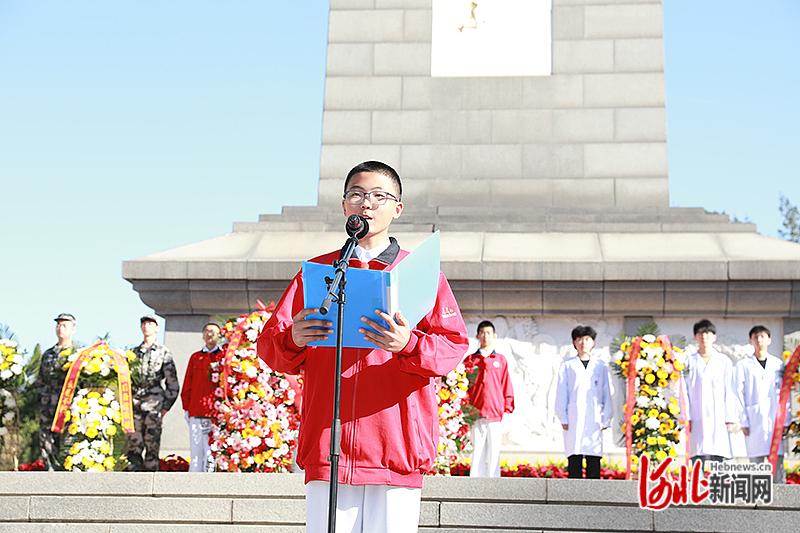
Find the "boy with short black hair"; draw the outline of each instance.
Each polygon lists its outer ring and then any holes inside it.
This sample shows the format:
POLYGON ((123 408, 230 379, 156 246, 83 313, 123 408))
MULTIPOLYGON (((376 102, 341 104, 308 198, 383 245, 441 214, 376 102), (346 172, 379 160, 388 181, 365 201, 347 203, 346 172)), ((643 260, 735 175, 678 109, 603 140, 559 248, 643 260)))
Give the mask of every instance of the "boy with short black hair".
POLYGON ((735 395, 733 366, 729 358, 715 349, 713 345, 716 340, 716 328, 710 320, 704 319, 694 324, 693 332, 697 345, 697 351, 688 355, 684 372, 688 409, 686 415, 690 446, 690 455, 692 460, 711 461, 719 462, 732 457, 730 434, 735 428, 738 417, 738 401, 735 395))
POLYGON ((465 364, 470 368, 477 367, 478 371, 474 381, 468 391, 470 402, 479 412, 480 418, 473 423, 471 431, 473 451, 469 477, 500 477, 500 448, 502 432, 502 420, 505 413, 512 413, 514 409, 514 393, 508 370, 508 361, 504 356, 494 350, 496 331, 492 322, 485 320, 478 324, 476 336, 479 342, 479 350, 465 359, 465 364))
MULTIPOLYGON (((736 366, 736 391, 741 408, 741 423, 748 455, 751 462, 758 463, 766 462, 769 456, 783 375, 784 362, 779 358, 771 355, 768 351, 771 340, 770 330, 762 325, 756 325, 749 331, 749 340, 754 349, 754 354, 739 361, 736 366)), ((777 469, 773 474, 774 482, 783 483, 785 476, 783 464, 784 444, 782 438, 778 453, 777 469)), ((788 430, 790 417, 786 417, 784 433, 788 430)))
POLYGON ((204 346, 190 356, 185 373, 181 393, 181 398, 186 420, 189 427, 190 445, 190 472, 214 471, 211 461, 211 450, 209 442, 209 437, 216 412, 214 405, 216 398, 214 394, 217 384, 211 380, 211 365, 221 359, 222 353, 218 345, 221 329, 219 325, 213 322, 209 322, 204 325, 202 332, 204 346))
MULTIPOLYGON (((378 309, 375 313, 389 324, 386 328, 366 316, 361 320, 373 330, 358 330, 377 348, 371 349, 343 348, 342 358, 341 419, 341 449, 338 478, 337 532, 395 532, 416 531, 419 519, 422 474, 430 468, 436 456, 438 439, 438 405, 433 378, 447 374, 460 362, 468 347, 465 324, 446 278, 440 273, 435 306, 418 324, 409 324, 400 311, 393 317, 378 309)), ((304 396, 297 463, 305 470, 306 490, 307 532, 326 530, 330 470, 329 449, 334 377, 334 347, 310 347, 308 343, 326 338, 333 333, 331 321, 306 318, 319 310, 304 307, 302 274, 295 275, 257 341, 258 353, 273 370, 295 374, 305 369, 304 396)), ((360 239, 349 266, 385 271, 408 255, 389 234, 389 224, 403 213, 402 187, 398 173, 385 163, 370 161, 355 166, 345 178, 342 208, 344 216, 361 215, 369 221, 369 233, 360 239)), ((339 259, 339 249, 311 261, 328 265, 339 259)))
POLYGON ((586 461, 586 478, 599 479, 603 443, 602 432, 610 426, 612 414, 608 364, 601 359, 591 357, 597 334, 592 327, 579 325, 571 331, 572 343, 578 354, 567 357, 562 363, 559 369, 556 391, 556 414, 561 422, 564 433, 565 453, 568 459, 568 477, 573 478, 582 478, 584 457, 586 461))

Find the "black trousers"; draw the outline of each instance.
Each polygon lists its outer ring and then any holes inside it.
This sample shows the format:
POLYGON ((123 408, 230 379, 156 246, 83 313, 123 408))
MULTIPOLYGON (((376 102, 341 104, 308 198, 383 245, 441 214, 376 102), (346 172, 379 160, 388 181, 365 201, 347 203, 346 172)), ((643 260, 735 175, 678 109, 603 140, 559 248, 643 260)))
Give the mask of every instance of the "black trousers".
POLYGON ((583 460, 586 459, 586 479, 600 479, 600 456, 582 455, 576 454, 568 456, 568 478, 583 478, 583 460))

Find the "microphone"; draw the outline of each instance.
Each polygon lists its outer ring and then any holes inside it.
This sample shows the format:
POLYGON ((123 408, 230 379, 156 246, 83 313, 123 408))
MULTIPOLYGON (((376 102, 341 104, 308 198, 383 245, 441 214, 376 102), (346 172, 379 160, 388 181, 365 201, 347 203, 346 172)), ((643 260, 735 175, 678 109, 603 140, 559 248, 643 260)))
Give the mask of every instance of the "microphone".
POLYGON ((353 237, 356 239, 360 239, 366 236, 369 231, 369 225, 367 219, 359 215, 352 215, 347 218, 345 228, 348 236, 353 237))

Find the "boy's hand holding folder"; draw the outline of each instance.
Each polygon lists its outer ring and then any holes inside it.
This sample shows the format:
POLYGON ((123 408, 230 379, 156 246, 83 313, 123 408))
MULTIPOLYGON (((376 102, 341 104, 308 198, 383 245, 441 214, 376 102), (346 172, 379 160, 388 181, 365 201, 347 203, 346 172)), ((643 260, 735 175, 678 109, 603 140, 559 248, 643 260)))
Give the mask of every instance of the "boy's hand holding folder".
MULTIPOLYGON (((440 244, 438 230, 425 240, 411 253, 387 270, 373 270, 350 267, 347 271, 346 300, 344 315, 343 346, 354 348, 377 348, 392 352, 400 352, 408 343, 412 330, 434 306, 440 274, 440 244)), ((327 315, 320 315, 316 307, 321 303, 328 291, 326 278, 333 279, 334 266, 304 261, 302 268, 305 309, 294 317, 294 329, 300 327, 296 336, 294 330, 292 337, 298 346, 336 346, 335 330, 338 317, 338 304, 334 302, 327 315)))

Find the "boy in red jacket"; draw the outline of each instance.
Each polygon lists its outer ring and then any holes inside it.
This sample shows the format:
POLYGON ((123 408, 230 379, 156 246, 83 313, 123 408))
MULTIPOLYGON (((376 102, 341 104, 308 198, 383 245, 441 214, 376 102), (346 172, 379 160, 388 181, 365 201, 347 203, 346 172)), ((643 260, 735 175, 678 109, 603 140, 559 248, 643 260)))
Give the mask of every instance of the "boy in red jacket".
POLYGON ((469 367, 476 367, 478 371, 475 381, 468 391, 471 404, 480 412, 480 418, 472 425, 471 432, 473 444, 473 452, 469 477, 500 477, 500 451, 502 424, 502 419, 505 413, 512 413, 514 409, 514 397, 512 384, 508 372, 508 362, 504 356, 496 352, 493 347, 497 335, 493 323, 486 320, 479 323, 477 330, 479 345, 479 351, 467 357, 465 364, 469 367))
MULTIPOLYGON (((377 347, 373 349, 343 348, 341 396, 341 451, 338 476, 337 532, 401 532, 418 530, 422 474, 432 466, 438 440, 438 403, 435 396, 433 378, 449 373, 460 361, 468 346, 464 322, 446 278, 441 274, 433 310, 417 324, 409 324, 400 311, 393 317, 377 309, 375 313, 389 324, 385 328, 367 316, 361 320, 375 331, 358 330, 377 347)), ((308 343, 333 335, 330 321, 306 318, 318 309, 304 308, 302 277, 296 274, 258 340, 258 353, 272 369, 290 374, 305 370, 304 396, 297 463, 304 469, 306 482, 307 532, 326 530, 330 472, 329 449, 333 393, 335 349, 331 347, 309 347, 308 343)), ((389 234, 389 226, 403 211, 401 180, 395 170, 383 163, 371 161, 354 166, 344 182, 343 216, 360 215, 369 220, 369 233, 360 240, 349 266, 381 270, 390 268, 408 255, 389 234)), ((340 257, 338 250, 311 260, 329 265, 340 257)))
POLYGON ((211 379, 210 365, 222 355, 218 344, 221 328, 215 323, 207 323, 202 330, 204 347, 191 355, 189 360, 184 378, 181 399, 190 433, 190 452, 191 456, 189 472, 213 471, 210 465, 210 454, 209 435, 212 428, 212 419, 215 415, 214 402, 214 391, 217 386, 211 379))

